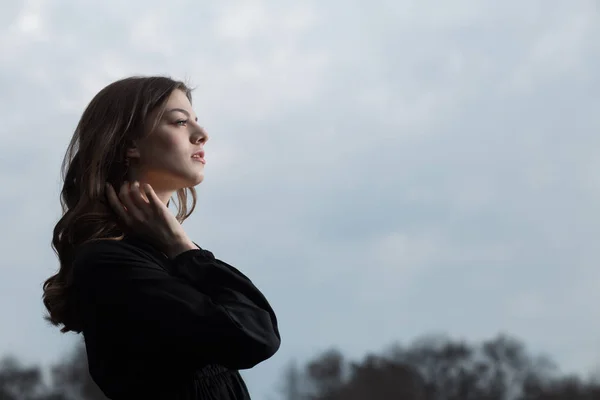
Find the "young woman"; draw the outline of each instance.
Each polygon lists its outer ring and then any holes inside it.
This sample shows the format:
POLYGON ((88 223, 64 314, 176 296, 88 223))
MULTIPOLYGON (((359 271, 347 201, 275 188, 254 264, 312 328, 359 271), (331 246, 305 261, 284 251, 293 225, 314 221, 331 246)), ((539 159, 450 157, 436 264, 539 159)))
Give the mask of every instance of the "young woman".
POLYGON ((199 124, 191 105, 191 90, 183 83, 163 77, 134 77, 112 83, 97 94, 84 112, 69 146, 63 165, 64 184, 61 195, 64 214, 54 229, 53 246, 60 260, 60 271, 45 282, 43 300, 53 324, 62 326, 62 332, 84 333, 90 374, 106 396, 113 400, 126 399, 250 399, 249 394, 238 370, 250 368, 272 356, 280 347, 280 337, 275 314, 266 299, 245 275, 193 243, 180 224, 193 212, 196 201, 195 186, 202 182, 204 176, 206 132, 199 124), (178 199, 178 213, 175 217, 167 207, 173 195, 178 199))

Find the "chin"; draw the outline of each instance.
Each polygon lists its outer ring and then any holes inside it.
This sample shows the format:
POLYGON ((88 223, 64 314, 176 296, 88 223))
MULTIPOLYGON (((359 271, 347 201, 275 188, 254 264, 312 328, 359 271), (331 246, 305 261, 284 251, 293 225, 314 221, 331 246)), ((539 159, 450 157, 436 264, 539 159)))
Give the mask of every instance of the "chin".
POLYGON ((204 178, 204 173, 194 176, 194 178, 190 180, 191 184, 190 186, 196 186, 203 182, 204 178))
POLYGON ((192 175, 188 174, 185 175, 181 174, 178 176, 173 176, 170 181, 170 185, 171 189, 175 191, 180 189, 191 188, 196 186, 200 184, 204 179, 204 174, 199 174, 197 173, 192 175))

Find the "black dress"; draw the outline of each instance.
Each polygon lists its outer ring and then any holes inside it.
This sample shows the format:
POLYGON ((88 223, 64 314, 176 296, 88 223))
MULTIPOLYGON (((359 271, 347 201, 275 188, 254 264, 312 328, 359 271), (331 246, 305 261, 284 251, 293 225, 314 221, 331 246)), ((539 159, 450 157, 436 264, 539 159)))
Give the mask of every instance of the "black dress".
POLYGON ((251 399, 238 370, 250 368, 272 356, 280 347, 280 337, 275 314, 265 298, 249 279, 233 267, 215 258, 211 252, 201 249, 186 251, 171 260, 140 239, 128 237, 120 241, 106 240, 90 242, 80 247, 74 258, 74 285, 75 311, 82 322, 91 376, 109 399, 216 400, 251 399))

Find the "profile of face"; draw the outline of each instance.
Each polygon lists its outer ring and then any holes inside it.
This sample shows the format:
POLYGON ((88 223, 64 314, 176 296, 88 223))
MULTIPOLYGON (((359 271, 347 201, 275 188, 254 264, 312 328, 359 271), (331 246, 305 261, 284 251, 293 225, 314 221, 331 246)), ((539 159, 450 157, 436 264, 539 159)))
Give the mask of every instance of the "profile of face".
POLYGON ((205 161, 204 146, 208 139, 208 135, 198 123, 198 119, 186 94, 180 90, 174 90, 166 102, 162 116, 156 121, 160 110, 153 111, 149 117, 149 126, 155 121, 154 130, 146 134, 142 139, 136 140, 126 153, 130 163, 130 181, 134 180, 150 184, 157 193, 167 194, 183 188, 196 186, 203 181, 205 161))

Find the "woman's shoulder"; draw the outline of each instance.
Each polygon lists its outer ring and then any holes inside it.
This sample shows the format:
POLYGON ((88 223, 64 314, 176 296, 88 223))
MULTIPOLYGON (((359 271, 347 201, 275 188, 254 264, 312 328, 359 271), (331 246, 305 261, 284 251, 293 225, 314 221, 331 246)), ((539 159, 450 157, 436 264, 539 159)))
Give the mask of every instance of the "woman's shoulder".
POLYGON ((125 256, 137 252, 136 247, 124 239, 119 238, 115 239, 101 239, 91 240, 79 246, 75 251, 74 261, 77 261, 102 258, 109 256, 121 255, 125 256))
POLYGON ((160 261, 149 249, 144 247, 133 241, 125 239, 101 239, 87 242, 78 247, 74 254, 73 263, 74 274, 79 277, 88 276, 93 276, 99 273, 104 274, 114 267, 123 272, 132 267, 140 267, 161 268, 160 261))

